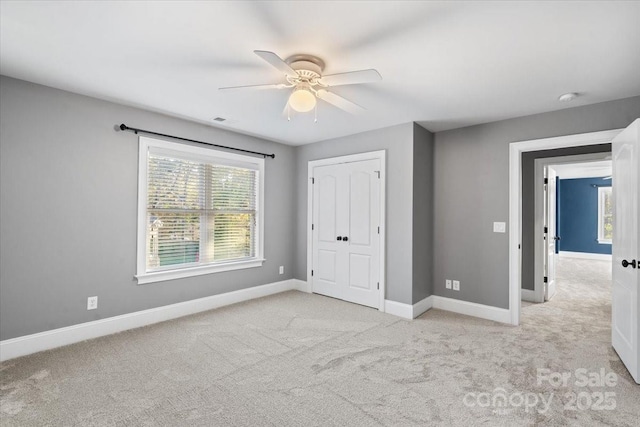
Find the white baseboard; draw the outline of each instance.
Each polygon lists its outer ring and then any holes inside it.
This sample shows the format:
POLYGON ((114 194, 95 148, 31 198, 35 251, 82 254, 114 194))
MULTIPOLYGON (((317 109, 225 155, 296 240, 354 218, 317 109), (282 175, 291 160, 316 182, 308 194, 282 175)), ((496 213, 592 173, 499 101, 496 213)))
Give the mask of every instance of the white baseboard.
POLYGON ((461 314, 485 319, 503 323, 511 324, 511 316, 509 310, 481 304, 433 295, 432 297, 433 301, 433 308, 449 311, 461 314))
POLYGON ((400 317, 407 319, 414 319, 430 309, 435 308, 443 310, 503 323, 511 323, 510 310, 455 299, 432 295, 412 305, 389 300, 385 300, 385 312, 400 317))
POLYGON ((535 290, 521 289, 521 300, 522 300, 535 303, 539 302, 536 298, 535 290))
POLYGON ((587 253, 581 252, 563 251, 559 251, 559 257, 566 258, 575 258, 584 259, 597 260, 612 261, 612 254, 605 254, 587 253))
POLYGON ((407 319, 413 319, 413 307, 412 305, 389 300, 385 300, 384 308, 385 313, 393 315, 407 319))
POLYGON ((416 318, 433 307, 433 295, 428 297, 427 297, 417 303, 413 305, 413 318, 416 318))
POLYGON ((432 296, 429 296, 415 304, 412 305, 389 300, 385 300, 385 313, 408 319, 414 319, 421 315, 432 307, 432 296))
POLYGON ((221 307, 290 290, 298 290, 305 282, 294 279, 282 281, 188 301, 84 323, 6 340, 0 341, 0 361, 6 360, 95 338, 193 314, 221 307))
POLYGON ((294 289, 296 289, 302 292, 311 293, 312 293, 311 285, 307 282, 299 279, 292 279, 294 282, 294 289))

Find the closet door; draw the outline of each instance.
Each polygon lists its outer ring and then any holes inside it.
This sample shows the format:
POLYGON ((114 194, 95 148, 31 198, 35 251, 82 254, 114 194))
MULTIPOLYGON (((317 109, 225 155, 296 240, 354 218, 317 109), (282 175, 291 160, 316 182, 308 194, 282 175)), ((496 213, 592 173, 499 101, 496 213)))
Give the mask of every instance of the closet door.
POLYGON ((379 284, 380 258, 380 177, 380 159, 314 167, 313 204, 313 267, 312 286, 313 292, 372 307, 378 307, 380 299, 379 284))

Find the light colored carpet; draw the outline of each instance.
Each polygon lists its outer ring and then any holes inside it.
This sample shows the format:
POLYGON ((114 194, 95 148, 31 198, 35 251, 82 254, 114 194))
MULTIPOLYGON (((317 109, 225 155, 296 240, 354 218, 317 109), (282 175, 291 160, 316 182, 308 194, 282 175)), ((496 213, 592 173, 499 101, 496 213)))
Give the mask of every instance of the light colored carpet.
POLYGON ((592 425, 637 426, 640 415, 640 387, 634 383, 610 346, 610 277, 606 262, 566 260, 559 267, 559 293, 550 303, 524 306, 521 327, 512 327, 432 309, 415 321, 407 321, 367 308, 316 295, 289 292, 1 363, 0 367, 1 426, 64 425, 70 426, 113 425, 171 426, 264 425, 290 426, 531 425, 592 425), (615 386, 576 386, 575 370, 580 368, 617 375, 615 386), (537 367, 573 375, 566 386, 554 387, 547 382, 537 384, 537 367), (547 411, 542 403, 527 408, 521 399, 532 401, 534 395, 551 402, 547 411), (601 392, 614 393, 613 399, 595 406, 601 392), (572 410, 572 391, 580 398, 572 410))

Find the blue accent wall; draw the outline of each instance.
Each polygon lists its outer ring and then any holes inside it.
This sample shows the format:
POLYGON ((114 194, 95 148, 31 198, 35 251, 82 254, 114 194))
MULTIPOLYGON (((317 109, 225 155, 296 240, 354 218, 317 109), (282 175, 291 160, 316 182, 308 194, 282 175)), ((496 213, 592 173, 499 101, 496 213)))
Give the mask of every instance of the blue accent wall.
POLYGON ((598 187, 610 187, 612 182, 598 178, 582 178, 580 179, 559 179, 557 189, 558 234, 561 238, 558 244, 558 249, 562 251, 583 252, 601 254, 611 254, 611 244, 599 244, 597 240, 598 212, 598 187))
MULTIPOLYGON (((560 213, 561 209, 561 184, 560 186, 561 178, 557 176, 556 181, 556 203, 555 207, 556 207, 555 213, 556 221, 556 236, 562 236, 561 231, 560 213)), ((560 250, 560 240, 556 240, 555 245, 555 253, 558 254, 560 250)))

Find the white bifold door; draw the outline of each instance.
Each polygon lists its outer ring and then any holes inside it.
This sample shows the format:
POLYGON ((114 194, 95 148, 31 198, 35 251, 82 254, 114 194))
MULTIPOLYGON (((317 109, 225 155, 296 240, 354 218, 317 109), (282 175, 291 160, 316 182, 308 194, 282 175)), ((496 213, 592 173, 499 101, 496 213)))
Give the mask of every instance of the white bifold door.
POLYGON ((312 272, 312 291, 316 293, 367 306, 379 308, 380 302, 379 278, 380 274, 380 187, 380 159, 360 161, 313 167, 312 272))
POLYGON ((612 191, 614 207, 612 272, 613 280, 612 311, 612 345, 636 382, 640 384, 640 329, 638 313, 640 305, 639 279, 640 269, 640 240, 638 234, 640 230, 639 220, 640 200, 639 194, 640 188, 640 119, 636 119, 629 127, 624 130, 613 140, 612 147, 613 172, 612 191))

